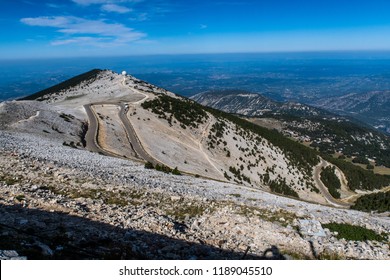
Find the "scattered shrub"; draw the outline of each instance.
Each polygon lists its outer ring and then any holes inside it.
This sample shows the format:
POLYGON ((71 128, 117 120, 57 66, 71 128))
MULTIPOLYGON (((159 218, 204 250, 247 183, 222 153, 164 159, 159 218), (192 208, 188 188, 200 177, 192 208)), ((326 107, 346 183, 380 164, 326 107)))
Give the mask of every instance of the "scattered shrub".
POLYGON ((328 166, 325 168, 323 168, 320 176, 321 180, 328 189, 330 194, 335 198, 339 199, 340 198, 340 194, 338 190, 341 188, 341 184, 338 177, 335 174, 335 167, 328 166))
POLYGON ((357 210, 365 211, 367 212, 374 211, 383 212, 390 211, 390 191, 386 192, 381 192, 365 195, 358 198, 355 203, 351 208, 357 210))
POLYGON ((328 223, 330 224, 325 224, 321 225, 325 228, 329 228, 328 229, 333 232, 338 232, 337 238, 341 239, 342 238, 347 239, 345 240, 359 241, 374 240, 378 241, 382 241, 385 239, 384 236, 380 235, 374 231, 360 226, 357 226, 348 224, 328 223))

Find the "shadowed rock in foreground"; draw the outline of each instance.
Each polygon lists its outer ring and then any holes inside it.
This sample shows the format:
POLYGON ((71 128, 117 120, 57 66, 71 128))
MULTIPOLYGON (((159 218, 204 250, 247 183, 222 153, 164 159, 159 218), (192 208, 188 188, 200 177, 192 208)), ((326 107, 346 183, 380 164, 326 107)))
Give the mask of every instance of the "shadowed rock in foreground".
MULTIPOLYGON (((0 205, 0 232, 2 236, 0 240, 0 248, 13 249, 31 259, 244 259, 284 259, 275 245, 265 252, 263 257, 249 254, 237 253, 206 245, 201 242, 196 243, 170 238, 157 234, 143 231, 123 229, 99 222, 57 212, 49 212, 36 209, 29 209, 18 206, 10 206, 0 205)), ((179 225, 175 224, 177 231, 186 230, 179 225)), ((14 252, 9 258, 19 256, 14 252)))

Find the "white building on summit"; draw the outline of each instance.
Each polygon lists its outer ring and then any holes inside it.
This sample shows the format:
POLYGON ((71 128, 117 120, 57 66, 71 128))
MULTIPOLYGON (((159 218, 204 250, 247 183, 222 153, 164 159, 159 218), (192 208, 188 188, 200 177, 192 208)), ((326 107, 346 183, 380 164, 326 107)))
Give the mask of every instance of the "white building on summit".
POLYGON ((126 80, 127 72, 126 71, 122 71, 122 73, 121 73, 123 77, 123 82, 124 84, 126 80))

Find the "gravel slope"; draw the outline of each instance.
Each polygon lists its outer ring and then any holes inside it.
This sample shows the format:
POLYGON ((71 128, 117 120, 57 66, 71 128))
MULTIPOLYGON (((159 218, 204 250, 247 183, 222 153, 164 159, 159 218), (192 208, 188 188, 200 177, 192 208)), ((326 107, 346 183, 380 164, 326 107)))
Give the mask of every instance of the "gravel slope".
MULTIPOLYGON (((51 141, 27 134, 0 131, 0 149, 2 165, 2 175, 13 176, 24 176, 26 180, 11 186, 1 181, 1 205, 16 205, 16 193, 29 197, 27 204, 24 200, 18 203, 28 208, 48 211, 54 207, 59 211, 115 226, 115 230, 137 230, 160 234, 162 238, 174 238, 182 241, 208 245, 209 254, 198 255, 192 251, 190 255, 183 256, 179 248, 172 248, 164 253, 156 253, 147 257, 154 258, 218 258, 235 256, 215 253, 216 248, 243 254, 249 246, 252 256, 261 257, 264 252, 272 246, 277 246, 284 254, 310 258, 320 255, 331 254, 342 258, 389 259, 389 244, 374 242, 350 242, 338 239, 328 231, 326 237, 316 237, 301 236, 297 229, 300 219, 314 220, 323 223, 334 222, 358 225, 373 229, 378 232, 386 233, 390 232, 390 222, 388 217, 348 210, 344 210, 303 202, 232 184, 224 183, 184 176, 175 176, 144 169, 143 165, 124 160, 108 157, 82 150, 61 146, 51 141), (73 198, 63 190, 79 191, 85 188, 100 189, 119 192, 134 191, 143 193, 134 205, 108 205, 103 201, 86 197, 73 198), (35 192, 31 192, 31 188, 39 189, 50 181, 53 186, 62 190, 62 196, 55 192, 44 196, 37 196, 35 192), (203 210, 195 214, 183 205, 195 205, 203 210), (184 226, 183 233, 170 227, 176 223, 184 226), (76 207, 75 201, 90 209, 86 213, 76 207), (311 252, 309 241, 313 243, 316 251, 315 255, 311 252), (133 223, 134 215, 139 215, 140 219, 133 223), (184 213, 175 213, 176 208, 181 209, 184 213), (125 214, 132 209, 133 215, 125 214), (39 173, 48 171, 45 176, 39 173)), ((145 239, 142 246, 151 246, 145 239)))

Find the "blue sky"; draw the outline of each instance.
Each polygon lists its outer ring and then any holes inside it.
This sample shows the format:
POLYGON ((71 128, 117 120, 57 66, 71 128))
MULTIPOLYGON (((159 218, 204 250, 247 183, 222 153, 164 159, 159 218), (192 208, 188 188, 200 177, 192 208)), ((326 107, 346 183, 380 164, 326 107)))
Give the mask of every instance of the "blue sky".
POLYGON ((0 0, 0 58, 25 58, 128 55, 249 52, 259 52, 349 50, 390 50, 390 1, 380 0, 363 1, 329 0, 325 1, 305 0, 271 0, 267 1, 243 0, 197 0, 65 0, 57 1, 51 0, 0 0))

